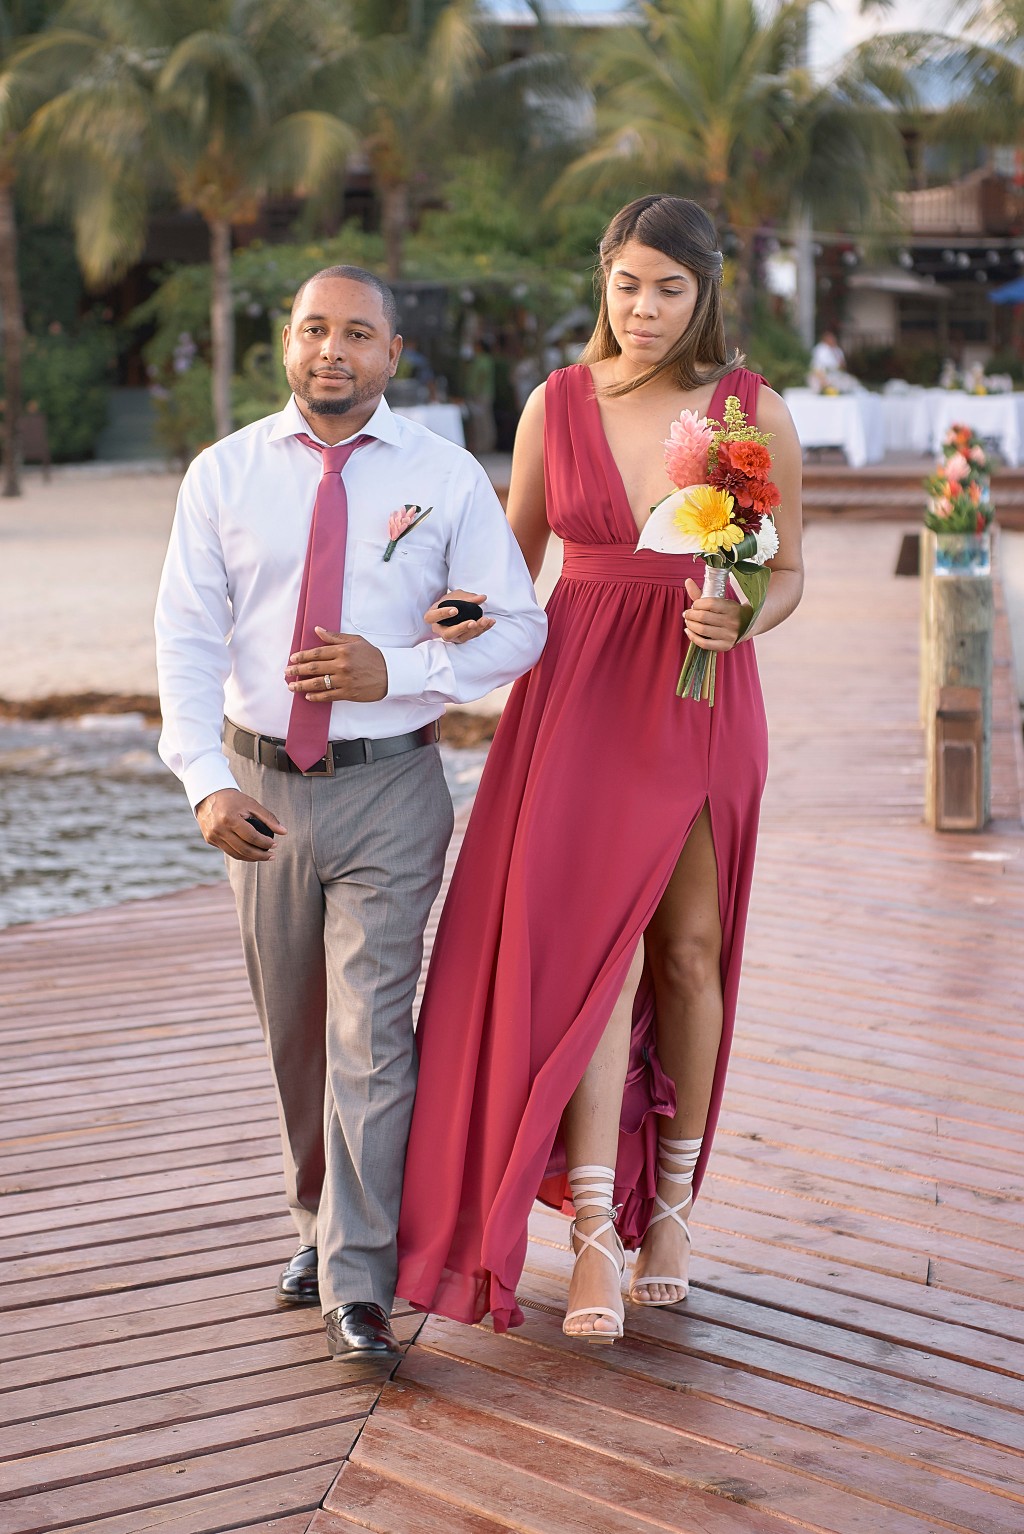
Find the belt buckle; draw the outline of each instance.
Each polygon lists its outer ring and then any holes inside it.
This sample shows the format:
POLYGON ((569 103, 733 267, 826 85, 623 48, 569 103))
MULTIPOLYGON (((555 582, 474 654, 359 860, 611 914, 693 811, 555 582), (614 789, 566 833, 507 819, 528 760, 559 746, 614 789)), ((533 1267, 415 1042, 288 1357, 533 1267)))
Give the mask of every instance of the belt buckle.
POLYGON ((329 741, 324 757, 307 769, 301 770, 301 775, 305 777, 331 777, 335 775, 335 764, 332 746, 329 741))

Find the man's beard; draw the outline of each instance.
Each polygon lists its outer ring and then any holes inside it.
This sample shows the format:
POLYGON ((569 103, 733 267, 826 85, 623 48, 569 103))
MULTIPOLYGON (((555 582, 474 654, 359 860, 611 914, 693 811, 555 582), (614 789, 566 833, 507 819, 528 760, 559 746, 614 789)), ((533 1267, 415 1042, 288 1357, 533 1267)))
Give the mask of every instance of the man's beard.
POLYGON ((389 373, 382 373, 376 380, 358 383, 353 379, 351 393, 346 396, 331 394, 324 396, 313 395, 312 390, 316 383, 316 378, 289 377, 288 381, 294 393, 312 414, 333 417, 344 416, 360 406, 376 399, 382 395, 390 377, 389 373))

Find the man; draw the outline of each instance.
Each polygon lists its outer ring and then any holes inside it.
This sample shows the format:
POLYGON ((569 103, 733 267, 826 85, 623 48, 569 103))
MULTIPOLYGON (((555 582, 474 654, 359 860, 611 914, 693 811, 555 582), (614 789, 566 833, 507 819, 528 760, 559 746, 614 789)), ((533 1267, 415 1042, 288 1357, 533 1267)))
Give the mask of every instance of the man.
POLYGON ((181 777, 205 839, 226 853, 254 1001, 264 1032, 278 1096, 288 1197, 302 1244, 279 1281, 278 1298, 285 1303, 321 1303, 332 1357, 395 1352, 389 1320, 396 1270, 395 1233, 415 1072, 411 1014, 427 917, 440 883, 453 817, 435 737, 446 700, 468 701, 530 668, 543 647, 546 625, 519 551, 485 473, 464 450, 392 414, 382 396, 402 353, 393 294, 376 277, 357 268, 333 266, 301 287, 282 336, 291 397, 285 408, 209 447, 191 464, 182 485, 158 599, 156 623, 165 762, 181 777), (435 594, 479 581, 487 588, 489 616, 450 632, 477 642, 458 648, 432 636, 435 594))
POLYGON ((827 376, 832 374, 845 372, 845 357, 834 331, 825 331, 813 349, 811 356, 811 372, 827 376))

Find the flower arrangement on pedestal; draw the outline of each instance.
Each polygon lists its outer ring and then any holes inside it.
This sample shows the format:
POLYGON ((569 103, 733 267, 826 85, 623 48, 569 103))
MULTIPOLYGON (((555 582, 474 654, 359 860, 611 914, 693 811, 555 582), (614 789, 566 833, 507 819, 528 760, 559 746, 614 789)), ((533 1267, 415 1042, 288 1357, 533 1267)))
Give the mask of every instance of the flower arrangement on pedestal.
POLYGON ((992 458, 969 426, 955 423, 949 429, 942 443, 942 455, 934 471, 923 482, 928 497, 924 515, 925 526, 936 534, 935 569, 937 574, 983 575, 989 571, 991 558, 989 529, 994 513, 989 487, 992 458))
POLYGON ((933 472, 924 481, 927 498, 924 520, 926 526, 939 534, 976 534, 984 532, 992 521, 993 511, 989 489, 992 460, 977 436, 968 425, 954 424, 948 430, 942 444, 942 455, 933 472))

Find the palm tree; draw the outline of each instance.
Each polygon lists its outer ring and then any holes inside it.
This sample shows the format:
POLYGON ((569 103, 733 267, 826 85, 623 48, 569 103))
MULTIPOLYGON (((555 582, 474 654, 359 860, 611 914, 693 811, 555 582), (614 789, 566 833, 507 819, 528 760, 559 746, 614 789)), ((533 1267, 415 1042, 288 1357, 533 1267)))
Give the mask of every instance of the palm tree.
POLYGON ((22 360, 24 325, 18 266, 18 248, 15 192, 26 154, 26 129, 41 98, 28 81, 22 80, 13 64, 27 35, 39 30, 48 20, 51 7, 42 0, 24 0, 20 3, 0 3, 0 309, 4 352, 3 497, 20 495, 19 468, 22 360))
POLYGON ((963 0, 952 8, 967 30, 964 35, 904 34, 897 40, 916 66, 941 70, 949 103, 944 111, 931 114, 930 136, 971 149, 989 149, 992 145, 1024 147, 1024 0, 963 0))
POLYGON ((414 221, 417 205, 437 197, 440 171, 447 153, 466 153, 467 144, 508 144, 523 122, 530 92, 546 92, 555 77, 563 88, 568 81, 565 57, 552 50, 550 33, 544 28, 542 0, 527 0, 539 24, 532 53, 513 60, 506 55, 502 31, 489 19, 479 0, 355 0, 354 16, 361 43, 350 59, 355 89, 354 113, 380 202, 388 280, 401 277, 405 237, 414 221))
POLYGON ((156 190, 169 189, 182 207, 197 210, 209 230, 211 265, 211 329, 214 421, 219 437, 231 431, 230 382, 233 369, 233 313, 230 266, 233 227, 251 222, 265 196, 277 192, 309 194, 341 171, 357 140, 334 112, 314 106, 321 80, 351 40, 338 7, 329 0, 174 0, 69 0, 59 26, 26 52, 22 68, 65 80, 67 87, 34 115, 30 138, 45 168, 38 185, 46 208, 71 215, 84 276, 96 285, 121 274, 142 251, 149 200, 156 190))
POLYGON ((756 232, 789 219, 799 198, 816 211, 828 204, 833 217, 843 209, 862 217, 883 200, 887 187, 900 177, 904 161, 895 115, 889 111, 878 78, 854 64, 847 77, 816 83, 805 66, 807 15, 813 0, 784 0, 770 11, 753 0, 650 0, 641 7, 643 23, 605 38, 595 55, 596 130, 594 141, 559 180, 553 195, 566 198, 582 185, 594 190, 666 188, 700 200, 716 220, 731 230, 744 254, 737 270, 741 339, 749 332, 756 279, 756 232))

